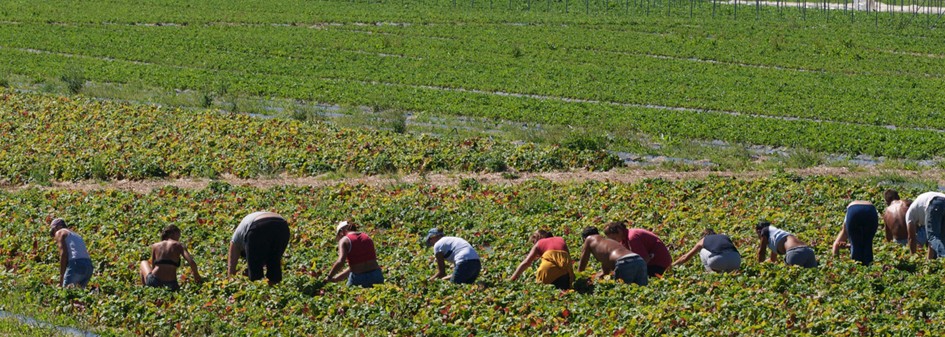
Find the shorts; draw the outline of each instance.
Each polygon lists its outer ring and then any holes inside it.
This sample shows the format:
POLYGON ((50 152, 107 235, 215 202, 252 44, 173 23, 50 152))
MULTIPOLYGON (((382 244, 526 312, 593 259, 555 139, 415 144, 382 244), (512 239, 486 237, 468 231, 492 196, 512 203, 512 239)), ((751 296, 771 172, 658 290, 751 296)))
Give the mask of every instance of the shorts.
POLYGON ((636 254, 628 254, 618 259, 615 264, 613 276, 627 284, 633 283, 642 286, 648 285, 647 267, 642 258, 636 254))
POLYGON ((384 283, 384 278, 381 269, 375 269, 375 270, 363 273, 349 273, 347 284, 349 286, 360 286, 364 288, 372 288, 374 284, 380 284, 384 283))
POLYGON ((163 281, 159 279, 153 274, 148 274, 145 280, 145 286, 158 288, 165 287, 173 291, 179 290, 180 286, 176 278, 171 281, 163 281))
MULTIPOLYGON (((916 238, 917 244, 923 246, 927 244, 927 235, 926 226, 919 225, 916 231, 916 238)), ((895 239, 896 243, 903 245, 908 245, 908 239, 895 239)))
POLYGON ((76 285, 84 289, 88 284, 93 271, 93 267, 90 259, 85 258, 83 259, 68 260, 68 264, 63 276, 63 287, 70 285, 76 285))
POLYGON ((878 226, 878 214, 874 205, 853 205, 848 207, 845 219, 845 223, 851 250, 851 258, 865 265, 869 265, 873 260, 873 242, 878 226))
POLYGON ((737 270, 740 268, 741 261, 741 257, 738 251, 734 250, 725 250, 718 254, 714 254, 706 249, 702 249, 700 252, 700 258, 706 271, 719 272, 729 272, 737 270))
POLYGON ((785 263, 788 265, 795 265, 807 268, 814 268, 818 266, 818 263, 813 249, 807 246, 803 246, 801 247, 795 247, 788 250, 785 254, 785 263))
POLYGON ((929 249, 933 250, 938 257, 945 257, 945 242, 943 242, 943 221, 945 221, 945 198, 939 197, 935 197, 930 201, 926 211, 926 221, 925 226, 927 230, 928 243, 929 249))
POLYGON ((474 260, 465 260, 456 263, 453 274, 450 281, 457 284, 471 284, 475 282, 478 277, 481 270, 481 264, 480 260, 476 259, 474 260))

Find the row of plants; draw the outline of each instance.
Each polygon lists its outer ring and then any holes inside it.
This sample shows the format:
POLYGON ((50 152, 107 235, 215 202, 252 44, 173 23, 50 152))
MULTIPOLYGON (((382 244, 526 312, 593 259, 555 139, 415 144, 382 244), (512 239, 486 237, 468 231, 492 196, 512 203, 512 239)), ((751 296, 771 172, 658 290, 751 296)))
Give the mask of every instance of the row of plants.
POLYGON ((160 177, 215 177, 227 174, 243 177, 282 175, 311 176, 331 172, 374 174, 449 171, 542 171, 575 169, 606 170, 622 163, 616 157, 601 150, 584 150, 553 146, 519 145, 482 138, 457 139, 445 137, 403 135, 385 131, 368 131, 338 128, 319 122, 304 123, 293 120, 266 119, 209 110, 179 110, 97 101, 80 97, 58 97, 3 91, 0 95, 0 154, 0 178, 12 183, 67 181, 87 179, 140 179, 160 177))
MULTIPOLYGON (((244 27, 195 26, 167 27, 94 25, 66 26, 39 24, 0 25, 0 31, 12 36, 3 47, 38 50, 125 61, 120 66, 135 69, 160 65, 178 73, 193 69, 208 71, 230 86, 244 76, 268 78, 293 77, 298 81, 341 80, 386 84, 458 88, 632 104, 729 111, 746 114, 792 117, 870 125, 945 129, 945 123, 937 115, 945 106, 940 96, 945 58, 938 57, 944 38, 916 47, 911 38, 875 38, 863 33, 847 34, 823 28, 784 33, 791 25, 758 33, 754 30, 730 29, 709 25, 681 28, 669 21, 654 27, 641 20, 628 31, 602 30, 596 27, 466 26, 437 25, 364 27, 356 25, 323 28, 258 26, 244 27), (746 52, 744 45, 759 45, 746 52)), ((260 87, 231 89, 260 96, 293 94, 296 98, 323 98, 316 93, 303 96, 289 90, 260 87)), ((215 89, 206 76, 195 82, 152 83, 172 89, 215 89)), ((407 97, 390 97, 391 103, 416 110, 407 97)), ((32 75, 44 71, 14 66, 10 71, 32 75)), ((98 81, 125 82, 123 76, 95 77, 98 81)), ((27 53, 16 58, 42 57, 27 53)))
MULTIPOLYGON (((876 263, 865 268, 846 258, 829 256, 829 246, 841 225, 846 204, 855 199, 873 200, 882 211, 881 193, 889 184, 883 182, 783 175, 749 181, 715 177, 683 181, 645 180, 635 183, 594 182, 559 184, 544 180, 529 180, 514 186, 483 185, 471 180, 452 186, 408 185, 381 187, 345 184, 321 188, 288 186, 266 189, 215 183, 200 191, 168 187, 143 194, 112 190, 82 191, 32 189, 0 193, 0 310, 32 314, 53 322, 91 328, 105 335, 352 335, 454 335, 458 334, 545 335, 852 335, 861 334, 928 335, 942 330, 942 263, 907 254, 906 248, 875 238, 876 263), (707 226, 732 236, 744 259, 740 272, 722 275, 705 273, 696 261, 642 287, 626 285, 580 273, 574 290, 562 293, 529 278, 514 282, 505 281, 528 251, 527 235, 542 227, 566 238, 573 256, 578 255, 580 229, 626 218, 636 227, 648 228, 662 237, 675 257, 687 251, 707 226), (286 280, 274 288, 240 278, 224 278, 226 245, 234 227, 245 214, 262 208, 281 212, 291 224, 292 238, 284 260, 286 280), (327 269, 336 256, 332 225, 343 218, 359 224, 373 237, 387 283, 371 290, 323 282, 316 274, 327 269), (186 282, 179 294, 139 286, 136 261, 148 258, 147 246, 158 239, 159 229, 173 223, 183 228, 183 240, 195 257, 207 281, 201 284, 186 282), (482 255, 484 271, 477 286, 461 286, 425 280, 435 271, 431 252, 418 245, 423 233, 432 226, 469 240, 482 255), (49 212, 66 218, 86 240, 96 268, 91 291, 59 289, 56 285, 56 249, 42 221, 49 212), (804 269, 754 261, 754 223, 763 218, 794 233, 815 248, 822 265, 817 269, 804 269)), ((904 197, 914 197, 929 186, 898 186, 904 197)))

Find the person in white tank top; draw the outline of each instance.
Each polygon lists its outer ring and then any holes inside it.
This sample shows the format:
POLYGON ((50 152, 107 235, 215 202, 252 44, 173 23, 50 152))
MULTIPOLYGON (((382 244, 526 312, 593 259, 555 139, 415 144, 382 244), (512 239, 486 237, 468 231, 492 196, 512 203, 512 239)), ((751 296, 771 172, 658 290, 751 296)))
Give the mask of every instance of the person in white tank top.
POLYGON ((93 271, 93 268, 90 257, 83 239, 78 234, 71 230, 63 219, 57 218, 50 221, 50 234, 54 239, 58 246, 59 264, 59 284, 64 287, 78 286, 83 288, 87 286, 93 271))

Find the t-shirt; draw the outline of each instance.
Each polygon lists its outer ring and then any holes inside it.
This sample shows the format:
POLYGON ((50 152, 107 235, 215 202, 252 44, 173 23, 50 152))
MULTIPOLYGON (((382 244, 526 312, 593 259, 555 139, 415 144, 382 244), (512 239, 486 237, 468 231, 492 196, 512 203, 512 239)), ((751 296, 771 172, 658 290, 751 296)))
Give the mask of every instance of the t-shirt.
POLYGON ((433 246, 434 254, 442 253, 445 259, 451 263, 455 264, 463 261, 472 260, 478 260, 479 256, 475 250, 466 240, 456 237, 445 236, 438 240, 433 246))
POLYGON ((703 248, 709 251, 712 255, 719 254, 726 251, 732 250, 738 252, 734 245, 729 236, 725 235, 717 234, 711 234, 713 235, 708 235, 703 238, 703 248))
POLYGON ((375 247, 371 238, 366 233, 349 233, 345 236, 349 239, 350 245, 350 249, 347 258, 349 266, 356 265, 367 261, 376 260, 377 258, 375 247))
POLYGON ((941 197, 945 198, 945 194, 937 192, 927 192, 919 195, 911 204, 906 213, 906 224, 912 223, 918 226, 925 226, 926 218, 926 210, 931 200, 936 197, 941 197))
POLYGON ((231 239, 231 242, 236 249, 240 252, 244 251, 244 245, 245 239, 250 227, 257 217, 265 212, 260 211, 252 213, 243 218, 235 230, 233 235, 231 239))
POLYGON ((541 239, 536 242, 537 252, 540 257, 543 254, 548 251, 566 251, 567 249, 565 241, 562 237, 551 237, 547 238, 541 239))
POLYGON ((672 259, 668 250, 664 243, 653 233, 643 229, 634 228, 628 230, 628 242, 625 246, 640 256, 645 258, 651 255, 653 256, 649 261, 648 265, 667 268, 672 264, 672 259))

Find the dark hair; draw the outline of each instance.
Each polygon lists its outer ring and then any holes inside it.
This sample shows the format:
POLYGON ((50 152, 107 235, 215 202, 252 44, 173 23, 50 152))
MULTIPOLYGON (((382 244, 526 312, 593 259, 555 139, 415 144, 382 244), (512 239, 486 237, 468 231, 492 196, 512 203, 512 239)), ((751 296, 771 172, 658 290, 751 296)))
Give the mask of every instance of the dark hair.
POLYGON ((588 236, 595 235, 599 235, 599 232, 597 228, 592 226, 589 226, 582 230, 581 234, 582 240, 586 240, 588 236))
POLYGON ((712 229, 710 228, 706 228, 702 233, 702 237, 708 236, 709 235, 713 235, 717 233, 712 229))
POLYGON ((51 227, 56 227, 54 226, 60 225, 65 228, 68 228, 68 225, 63 219, 59 218, 54 218, 50 223, 51 227))
POLYGON ((616 234, 627 230, 626 223, 625 221, 616 221, 608 223, 604 229, 604 233, 607 234, 616 234))
POLYGON ((529 241, 533 243, 534 243, 541 239, 548 238, 552 237, 553 235, 551 232, 546 230, 541 229, 536 231, 529 236, 529 241))
POLYGON ((772 224, 768 221, 763 221, 765 220, 758 222, 755 227, 755 230, 758 236, 763 236, 763 235, 767 230, 767 228, 772 224))
POLYGON ((344 230, 352 232, 357 232, 358 230, 358 226, 354 222, 350 222, 349 220, 348 224, 342 229, 344 230))
POLYGON ((180 230, 177 226, 172 224, 165 227, 161 232, 161 241, 166 240, 168 239, 175 234, 179 234, 180 230))
POLYGON ((900 197, 897 191, 893 189, 887 189, 884 193, 884 198, 886 205, 890 205, 891 203, 892 202, 896 200, 900 200, 900 197))

